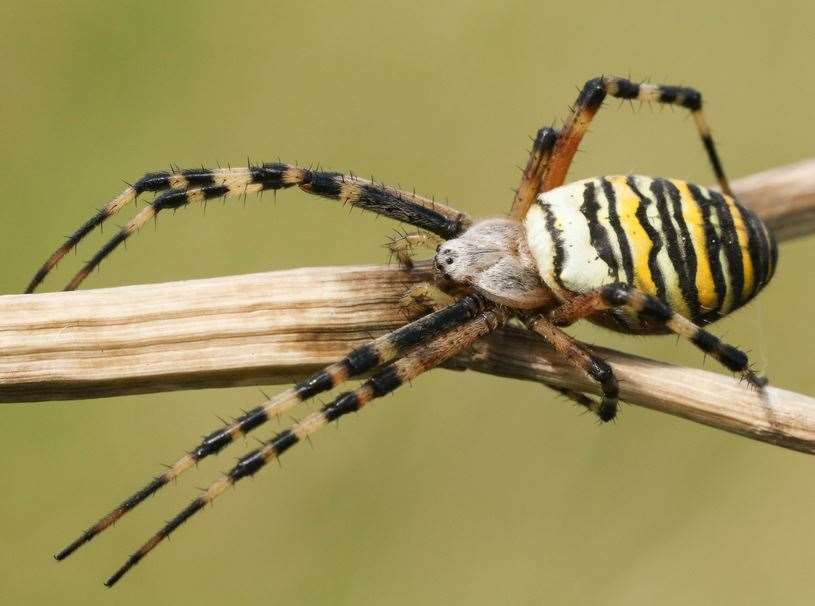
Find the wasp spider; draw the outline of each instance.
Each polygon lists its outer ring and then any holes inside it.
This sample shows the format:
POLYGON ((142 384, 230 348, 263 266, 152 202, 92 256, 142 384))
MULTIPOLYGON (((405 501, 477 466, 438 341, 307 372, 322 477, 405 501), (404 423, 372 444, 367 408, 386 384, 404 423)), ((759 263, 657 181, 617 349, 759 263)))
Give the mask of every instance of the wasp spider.
POLYGON ((618 385, 611 367, 560 328, 582 319, 625 333, 646 334, 674 333, 686 339, 761 390, 767 381, 750 370, 746 355, 701 328, 747 303, 771 280, 777 261, 776 241, 761 220, 734 199, 703 115, 701 95, 692 88, 636 83, 616 77, 601 77, 587 81, 562 129, 544 128, 538 132, 508 217, 475 222, 462 212, 424 198, 350 176, 279 163, 233 168, 183 170, 147 173, 90 218, 47 260, 26 289, 32 293, 56 263, 86 235, 145 191, 162 192, 104 245, 67 284, 74 290, 103 259, 160 212, 216 198, 293 187, 401 221, 424 230, 392 245, 392 249, 409 265, 408 249, 421 244, 435 247, 435 282, 413 296, 432 300, 436 310, 352 352, 345 357, 206 436, 200 444, 101 519, 54 557, 62 560, 186 470, 281 413, 352 378, 373 372, 372 377, 249 453, 145 543, 105 582, 109 587, 182 524, 242 478, 250 476, 325 425, 364 406, 446 360, 512 318, 520 320, 599 384, 600 399, 557 388, 608 422, 617 412, 618 385), (630 175, 598 177, 564 185, 566 174, 586 129, 607 96, 682 106, 691 112, 722 193, 679 180, 630 175))

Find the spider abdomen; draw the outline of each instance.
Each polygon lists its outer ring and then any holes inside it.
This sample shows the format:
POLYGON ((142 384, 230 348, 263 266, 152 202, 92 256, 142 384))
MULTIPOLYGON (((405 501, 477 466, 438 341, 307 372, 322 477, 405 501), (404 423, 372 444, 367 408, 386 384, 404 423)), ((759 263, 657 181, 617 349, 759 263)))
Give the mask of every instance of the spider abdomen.
MULTIPOLYGON (((698 324, 709 323, 740 307, 755 296, 771 279, 777 262, 777 246, 771 233, 758 217, 730 197, 684 181, 640 176, 609 176, 582 180, 542 193, 530 208, 525 219, 528 243, 544 282, 561 301, 614 282, 625 283, 656 297, 698 324)), ((620 310, 613 318, 631 331, 647 327, 633 312, 620 310)))

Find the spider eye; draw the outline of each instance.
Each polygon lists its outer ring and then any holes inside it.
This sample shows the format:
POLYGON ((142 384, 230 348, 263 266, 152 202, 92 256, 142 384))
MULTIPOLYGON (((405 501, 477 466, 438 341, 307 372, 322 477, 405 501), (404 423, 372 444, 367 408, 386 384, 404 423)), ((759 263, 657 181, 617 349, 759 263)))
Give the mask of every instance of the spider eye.
POLYGON ((445 259, 445 261, 447 264, 448 265, 452 265, 454 262, 453 258, 448 257, 448 258, 445 259))

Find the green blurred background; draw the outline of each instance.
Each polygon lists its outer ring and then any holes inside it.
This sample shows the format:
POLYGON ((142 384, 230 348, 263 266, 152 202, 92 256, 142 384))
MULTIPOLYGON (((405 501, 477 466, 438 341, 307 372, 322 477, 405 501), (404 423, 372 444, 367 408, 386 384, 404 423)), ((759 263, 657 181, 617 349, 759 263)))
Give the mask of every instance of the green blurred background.
MULTIPOLYGON (((0 601, 4 604, 254 604, 266 602, 305 604, 722 604, 813 603, 815 459, 627 405, 615 425, 602 427, 537 384, 437 371, 315 440, 315 449, 299 448, 190 523, 109 593, 100 583, 138 544, 253 442, 206 463, 64 563, 55 564, 50 554, 178 455, 225 417, 259 401, 257 388, 162 394, 91 401, 3 406, 0 517, 0 601)), ((282 159, 346 170, 434 194, 483 217, 506 213, 531 136, 540 125, 563 118, 583 80, 604 72, 700 87, 727 167, 734 178, 813 154, 812 3, 629 2, 620 6, 571 2, 323 3, 243 3, 2 3, 0 24, 2 213, 0 293, 17 293, 60 239, 131 180, 150 169, 282 159)), ((87 288, 318 265, 384 262, 381 245, 395 225, 289 191, 279 196, 180 212, 143 231, 86 283, 87 288)), ((759 300, 714 329, 749 350, 776 385, 813 394, 811 307, 813 238, 782 245, 779 274, 759 300)), ((610 103, 593 126, 571 177, 631 171, 712 181, 691 122, 683 112, 610 103)), ((587 340, 698 367, 703 356, 675 338, 635 339, 582 327, 573 332, 587 340)), ((103 240, 97 233, 45 285, 56 290, 103 240)))

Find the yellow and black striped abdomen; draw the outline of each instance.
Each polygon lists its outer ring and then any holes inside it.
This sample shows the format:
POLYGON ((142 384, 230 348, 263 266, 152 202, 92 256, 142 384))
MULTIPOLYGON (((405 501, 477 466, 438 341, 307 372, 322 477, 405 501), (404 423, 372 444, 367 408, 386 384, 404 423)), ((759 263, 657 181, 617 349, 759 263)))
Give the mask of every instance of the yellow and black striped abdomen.
MULTIPOLYGON (((640 176, 611 176, 582 180, 541 194, 525 218, 529 244, 545 283, 563 300, 613 282, 626 283, 657 297, 681 314, 700 324, 710 323, 743 305, 757 294, 772 278, 777 259, 777 247, 773 236, 759 218, 730 197, 684 181, 640 176)), ((627 329, 636 330, 642 326, 635 314, 614 315, 627 329)))

